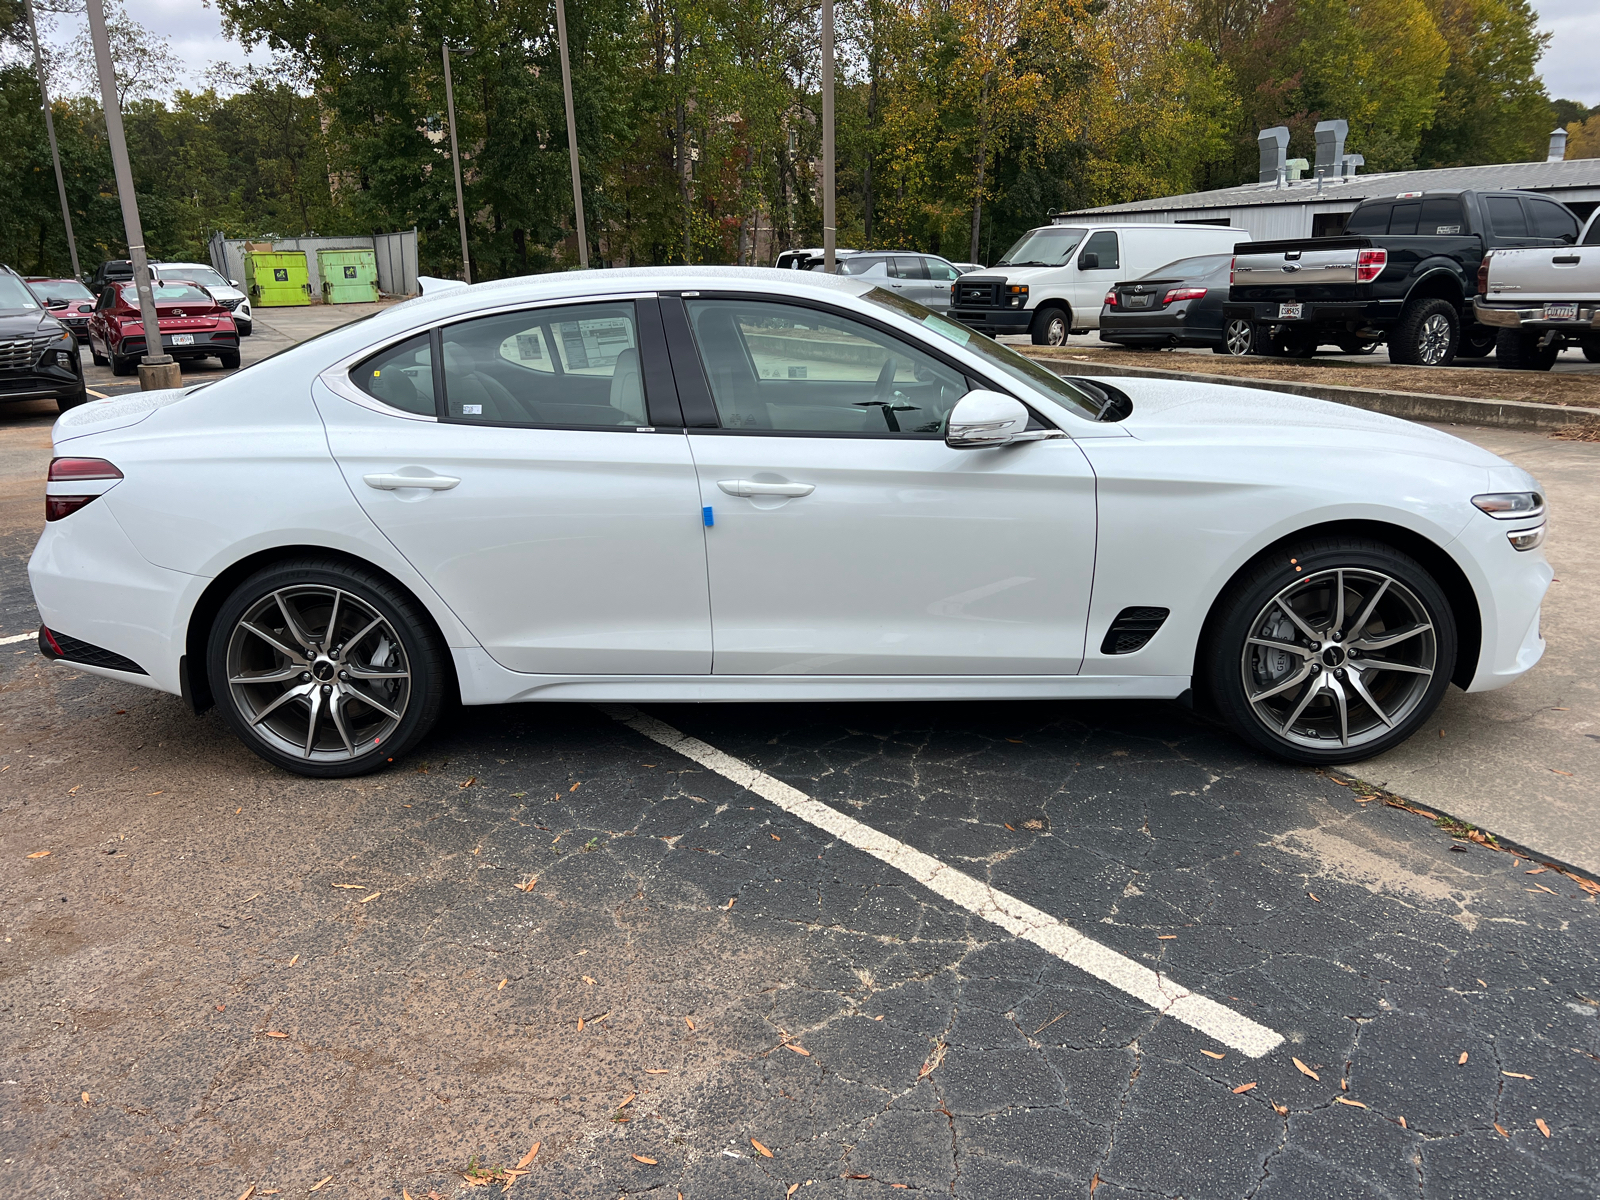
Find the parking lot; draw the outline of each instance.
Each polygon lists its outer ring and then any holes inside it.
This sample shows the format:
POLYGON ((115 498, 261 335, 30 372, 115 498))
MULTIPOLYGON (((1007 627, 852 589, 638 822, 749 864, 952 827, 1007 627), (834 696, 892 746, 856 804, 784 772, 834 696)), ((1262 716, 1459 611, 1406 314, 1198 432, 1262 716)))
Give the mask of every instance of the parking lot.
MULTIPOLYGON (((1593 798, 1600 741, 1599 648, 1588 619, 1600 590, 1600 445, 1507 432, 1462 431, 1541 476, 1552 504, 1546 663, 1501 693, 1448 697, 1432 732, 1345 777, 1272 764, 1177 705, 1133 702, 599 707, 555 704, 457 711, 419 751, 378 777, 322 783, 278 773, 180 700, 46 665, 26 639, 0 646, 0 1158, 7 1194, 49 1196, 451 1196, 474 1181, 525 1196, 883 1197, 902 1190, 975 1197, 1592 1197, 1600 1126, 1600 910, 1593 798), (1511 840, 1496 850, 1441 813, 1511 840)), ((53 410, 41 404, 0 411, 0 639, 36 625, 24 568, 38 529, 53 410)), ((336 318, 320 307, 259 318, 246 363, 336 318)))

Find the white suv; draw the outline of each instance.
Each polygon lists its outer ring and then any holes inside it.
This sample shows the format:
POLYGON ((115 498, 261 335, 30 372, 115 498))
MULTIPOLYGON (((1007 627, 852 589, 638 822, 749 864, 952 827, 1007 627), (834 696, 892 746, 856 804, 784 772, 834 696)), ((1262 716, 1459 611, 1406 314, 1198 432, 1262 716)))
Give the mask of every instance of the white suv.
POLYGON ((246 294, 237 287, 237 281, 226 279, 211 266, 197 263, 171 262, 152 262, 150 266, 152 277, 159 281, 185 281, 199 284, 233 315, 234 322, 241 337, 248 336, 253 332, 253 320, 250 303, 246 294))

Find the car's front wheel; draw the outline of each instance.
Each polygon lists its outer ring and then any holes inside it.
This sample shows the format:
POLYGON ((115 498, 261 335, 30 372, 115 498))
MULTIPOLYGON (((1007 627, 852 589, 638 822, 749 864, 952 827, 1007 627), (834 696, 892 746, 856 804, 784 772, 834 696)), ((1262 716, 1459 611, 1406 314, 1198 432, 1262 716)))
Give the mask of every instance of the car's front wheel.
POLYGON ((1286 760, 1315 764, 1349 763, 1378 755, 1410 737, 1434 712, 1454 672, 1457 643, 1455 617, 1441 588, 1421 563, 1389 545, 1364 539, 1340 538, 1309 541, 1273 552, 1232 585, 1211 624, 1203 659, 1206 684, 1216 709, 1242 739, 1286 760))
POLYGON ((237 331, 240 337, 244 337, 251 336, 253 332, 253 323, 250 321, 235 321, 237 331))
POLYGON ((1055 306, 1047 306, 1039 310, 1032 323, 1031 332, 1033 345, 1061 346, 1066 343, 1070 334, 1070 318, 1066 310, 1055 306))
POLYGON ((273 565, 244 580, 223 605, 209 635, 207 666, 212 693, 225 719, 247 746, 269 761, 301 775, 344 778, 376 770, 414 745, 435 723, 445 695, 446 658, 437 633, 415 601, 375 572, 331 560, 307 559, 273 565))

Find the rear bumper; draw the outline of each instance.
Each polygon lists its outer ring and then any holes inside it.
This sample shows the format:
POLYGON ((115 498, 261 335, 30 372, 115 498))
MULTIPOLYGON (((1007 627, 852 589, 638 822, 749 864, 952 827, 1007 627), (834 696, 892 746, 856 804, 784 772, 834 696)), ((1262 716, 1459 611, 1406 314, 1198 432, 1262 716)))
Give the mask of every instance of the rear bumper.
MULTIPOLYGON (((1173 345, 1208 346, 1221 343, 1222 331, 1220 324, 1207 324, 1203 319, 1196 321, 1194 311, 1174 305, 1168 309, 1134 313, 1102 309, 1099 320, 1100 339, 1104 341, 1127 345, 1173 345)), ((1215 323, 1216 317, 1213 311, 1209 319, 1215 323)))
MULTIPOLYGON (((176 358, 211 355, 226 350, 236 350, 240 347, 237 329, 210 331, 196 331, 186 335, 194 337, 191 345, 176 345, 173 340, 176 334, 162 333, 162 351, 176 358)), ((146 350, 145 339, 141 336, 132 336, 122 340, 113 352, 123 358, 144 354, 146 350)))
POLYGON ((1258 324, 1291 325, 1320 325, 1337 326, 1348 330, 1392 324, 1399 319, 1403 306, 1403 299, 1390 300, 1321 301, 1317 300, 1293 301, 1228 301, 1224 309, 1226 321, 1240 315, 1258 324), (1286 318, 1279 315, 1282 303, 1302 303, 1301 317, 1286 318))
POLYGON ((1473 307, 1475 319, 1482 324, 1499 328, 1570 331, 1576 334, 1600 333, 1600 304, 1579 302, 1576 319, 1545 319, 1543 305, 1525 306, 1487 304, 1480 298, 1475 298, 1473 307))
POLYGON ((1025 309, 978 309, 951 307, 947 315, 971 328, 990 335, 1026 333, 1031 327, 1034 311, 1025 309))

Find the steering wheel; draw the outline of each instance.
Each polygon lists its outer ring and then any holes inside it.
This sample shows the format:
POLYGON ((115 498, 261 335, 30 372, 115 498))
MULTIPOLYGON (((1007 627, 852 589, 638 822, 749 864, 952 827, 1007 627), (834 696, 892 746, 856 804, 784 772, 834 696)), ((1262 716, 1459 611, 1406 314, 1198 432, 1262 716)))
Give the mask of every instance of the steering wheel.
POLYGON ((900 405, 895 404, 895 378, 898 364, 892 353, 886 359, 880 370, 874 388, 873 397, 870 401, 856 402, 855 406, 866 407, 879 407, 885 420, 888 430, 892 432, 901 432, 895 412, 908 410, 916 406, 900 405))

